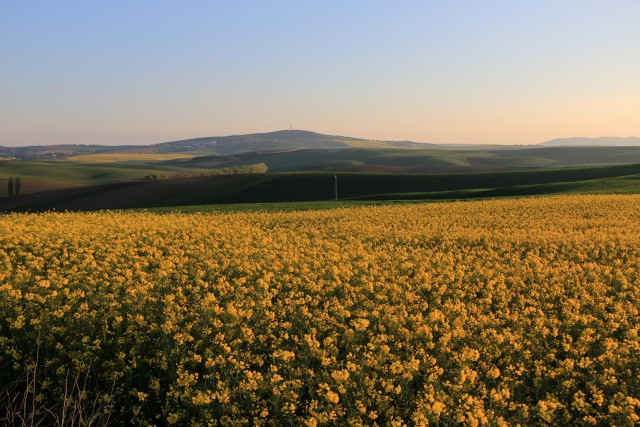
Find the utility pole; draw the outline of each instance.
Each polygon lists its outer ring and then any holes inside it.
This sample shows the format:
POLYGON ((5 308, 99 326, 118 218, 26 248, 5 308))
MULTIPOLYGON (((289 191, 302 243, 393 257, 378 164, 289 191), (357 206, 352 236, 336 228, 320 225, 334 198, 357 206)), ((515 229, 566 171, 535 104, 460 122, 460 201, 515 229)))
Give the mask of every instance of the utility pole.
POLYGON ((338 181, 337 174, 336 172, 334 176, 335 188, 335 199, 337 202, 338 198, 338 181))

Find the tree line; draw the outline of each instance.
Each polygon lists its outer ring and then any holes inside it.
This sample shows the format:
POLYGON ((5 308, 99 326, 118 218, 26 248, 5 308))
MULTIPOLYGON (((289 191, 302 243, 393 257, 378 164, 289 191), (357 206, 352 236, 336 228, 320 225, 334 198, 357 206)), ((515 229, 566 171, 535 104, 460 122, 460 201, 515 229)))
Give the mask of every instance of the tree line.
POLYGON ((248 164, 233 166, 211 169, 196 169, 185 171, 176 172, 168 175, 169 176, 150 174, 145 176, 144 180, 170 179, 209 176, 243 174, 257 174, 266 173, 268 170, 268 166, 264 163, 259 163, 255 164, 248 164))
POLYGON ((8 192, 9 196, 18 195, 22 194, 22 183, 21 179, 18 175, 16 178, 10 177, 8 180, 8 192))

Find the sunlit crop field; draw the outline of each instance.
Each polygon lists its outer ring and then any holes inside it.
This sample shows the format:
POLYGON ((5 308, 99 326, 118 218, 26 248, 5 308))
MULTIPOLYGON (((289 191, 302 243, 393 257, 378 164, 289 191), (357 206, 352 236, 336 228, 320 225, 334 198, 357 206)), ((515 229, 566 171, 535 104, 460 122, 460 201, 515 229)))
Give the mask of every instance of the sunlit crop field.
POLYGON ((0 217, 0 419, 7 423, 26 418, 60 424, 62 416, 102 423, 149 425, 549 425, 568 424, 633 426, 640 421, 640 196, 569 196, 531 199, 338 209, 328 211, 206 214, 93 213, 10 214, 0 217))
POLYGON ((177 153, 102 153, 98 154, 91 154, 68 157, 67 160, 76 162, 95 163, 125 162, 130 161, 162 161, 178 159, 187 159, 195 157, 194 155, 177 153))

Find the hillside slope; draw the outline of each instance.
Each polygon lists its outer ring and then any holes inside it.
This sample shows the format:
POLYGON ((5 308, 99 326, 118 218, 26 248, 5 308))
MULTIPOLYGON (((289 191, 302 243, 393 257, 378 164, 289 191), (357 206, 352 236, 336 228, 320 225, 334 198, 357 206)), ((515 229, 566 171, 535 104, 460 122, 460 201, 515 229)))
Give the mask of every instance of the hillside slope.
POLYGON ((114 153, 149 154, 158 153, 162 154, 173 153, 201 155, 227 155, 254 151, 265 152, 270 152, 312 149, 327 149, 360 147, 379 148, 423 148, 436 145, 406 141, 390 141, 374 140, 334 135, 327 135, 315 132, 300 130, 282 130, 273 132, 226 136, 213 136, 174 141, 148 145, 111 146, 97 145, 75 145, 71 144, 44 146, 8 147, 0 146, 0 158, 31 159, 41 159, 56 160, 96 154, 105 154, 114 153))
MULTIPOLYGON (((436 149, 441 151, 454 150, 513 151, 530 148, 532 146, 500 146, 444 145, 405 141, 372 140, 336 135, 329 135, 303 130, 281 130, 273 132, 225 136, 212 136, 145 145, 112 146, 83 144, 78 145, 68 144, 45 146, 7 147, 0 146, 0 158, 11 159, 40 159, 55 160, 72 158, 76 156, 89 156, 97 154, 173 154, 201 156, 212 155, 224 156, 252 152, 264 153, 306 150, 355 149, 436 149)), ((564 138, 551 140, 537 145, 539 147, 603 147, 640 147, 640 138, 636 137, 621 138, 613 137, 603 137, 601 138, 564 138)))
MULTIPOLYGON (((331 173, 286 173, 282 174, 233 175, 119 183, 42 192, 13 197, 0 198, 0 211, 93 210, 238 203, 301 202, 331 200, 335 199, 335 175, 331 173)), ((494 172, 459 174, 378 174, 348 173, 338 174, 338 196, 341 200, 354 199, 381 200, 426 200, 564 193, 607 192, 640 192, 640 164, 618 166, 583 168, 564 168, 526 171, 494 172)))
POLYGON ((640 163, 640 147, 552 147, 530 146, 525 148, 510 147, 497 149, 483 148, 448 149, 425 147, 409 149, 399 148, 378 148, 364 147, 274 152, 251 152, 220 156, 201 156, 190 159, 171 160, 164 164, 177 167, 202 169, 225 167, 251 163, 265 163, 271 172, 323 171, 426 173, 468 172, 507 169, 523 169, 588 165, 606 165, 640 163))
POLYGON ((183 151, 191 152, 206 151, 221 155, 227 155, 246 152, 271 152, 313 149, 318 150, 326 149, 349 148, 422 148, 434 145, 407 141, 379 141, 333 135, 328 135, 302 130, 283 130, 274 132, 218 137, 208 137, 162 143, 156 146, 159 152, 168 151, 172 152, 183 151))

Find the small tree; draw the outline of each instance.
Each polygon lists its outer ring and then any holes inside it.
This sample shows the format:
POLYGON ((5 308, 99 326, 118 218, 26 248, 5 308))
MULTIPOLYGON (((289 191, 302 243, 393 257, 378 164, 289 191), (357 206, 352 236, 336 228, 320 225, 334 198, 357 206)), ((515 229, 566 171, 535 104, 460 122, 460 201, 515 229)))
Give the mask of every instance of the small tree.
POLYGON ((15 187, 14 186, 14 182, 13 177, 10 177, 8 181, 8 192, 9 196, 13 196, 15 187))
POLYGON ((22 192, 22 187, 21 178, 18 176, 17 175, 15 182, 15 188, 14 190, 16 195, 20 195, 22 192))

